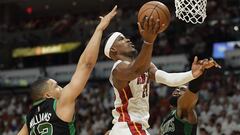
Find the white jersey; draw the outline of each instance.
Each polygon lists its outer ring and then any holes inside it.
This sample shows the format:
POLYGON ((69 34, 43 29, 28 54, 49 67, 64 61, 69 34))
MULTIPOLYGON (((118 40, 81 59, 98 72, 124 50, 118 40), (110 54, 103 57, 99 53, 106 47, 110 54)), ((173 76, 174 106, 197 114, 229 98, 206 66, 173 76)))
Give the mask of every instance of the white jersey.
MULTIPOLYGON (((113 123, 114 124, 118 122, 133 122, 141 124, 143 127, 143 129, 147 129, 149 127, 148 120, 150 115, 149 114, 149 89, 150 85, 149 76, 147 72, 143 74, 135 79, 129 82, 127 86, 123 89, 122 90, 118 90, 114 87, 112 79, 112 72, 109 79, 114 89, 115 97, 114 107, 115 107, 112 112, 113 118, 114 116, 113 123)), ((118 60, 114 65, 112 69, 112 71, 113 71, 116 66, 123 61, 118 60)))

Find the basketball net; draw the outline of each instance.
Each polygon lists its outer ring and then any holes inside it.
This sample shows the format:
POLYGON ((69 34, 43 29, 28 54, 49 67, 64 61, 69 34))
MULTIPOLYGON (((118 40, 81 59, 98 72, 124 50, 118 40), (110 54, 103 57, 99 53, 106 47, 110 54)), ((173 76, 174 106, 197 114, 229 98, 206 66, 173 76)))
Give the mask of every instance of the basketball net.
POLYGON ((201 23, 203 23, 206 17, 206 10, 207 0, 175 0, 176 13, 176 17, 188 23, 190 22, 194 24, 201 23))

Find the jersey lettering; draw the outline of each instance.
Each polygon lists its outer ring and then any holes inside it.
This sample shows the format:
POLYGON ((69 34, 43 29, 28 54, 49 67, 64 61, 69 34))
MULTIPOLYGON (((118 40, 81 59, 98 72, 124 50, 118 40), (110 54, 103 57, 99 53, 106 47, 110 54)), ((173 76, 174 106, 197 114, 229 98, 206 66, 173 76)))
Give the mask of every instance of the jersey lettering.
MULTIPOLYGON (((134 79, 128 82, 129 83, 125 86, 124 91, 118 89, 114 87, 112 77, 113 73, 111 71, 111 75, 109 79, 114 89, 115 99, 114 104, 114 108, 112 112, 114 118, 112 122, 114 124, 118 122, 136 122, 140 124, 145 128, 149 127, 148 121, 149 117, 149 100, 148 100, 150 88, 149 90, 149 77, 148 72, 146 72, 140 75, 134 79)), ((120 61, 119 61, 114 64, 112 71, 114 70, 116 66, 120 61)))
POLYGON ((146 75, 144 74, 141 75, 141 76, 137 78, 137 84, 144 84, 146 79, 146 75))
POLYGON ((172 118, 169 120, 161 126, 161 133, 164 135, 166 133, 170 132, 174 132, 175 131, 174 118, 172 118))
MULTIPOLYGON (((52 135, 53 133, 53 127, 51 123, 45 122, 43 123, 42 123, 37 126, 37 130, 38 134, 43 135, 52 135)), ((30 131, 30 135, 37 135, 35 129, 35 127, 32 127, 34 128, 30 131)))
POLYGON ((62 121, 56 114, 55 110, 56 100, 51 98, 46 98, 48 99, 45 99, 40 102, 36 102, 32 107, 30 111, 27 115, 26 120, 27 127, 29 132, 29 135, 70 135, 70 133, 74 134, 75 135, 77 134, 75 128, 75 123, 70 123, 62 121))
POLYGON ((36 115, 31 119, 30 124, 30 128, 31 128, 40 123, 46 121, 47 123, 50 119, 52 114, 47 112, 45 113, 41 113, 36 115))

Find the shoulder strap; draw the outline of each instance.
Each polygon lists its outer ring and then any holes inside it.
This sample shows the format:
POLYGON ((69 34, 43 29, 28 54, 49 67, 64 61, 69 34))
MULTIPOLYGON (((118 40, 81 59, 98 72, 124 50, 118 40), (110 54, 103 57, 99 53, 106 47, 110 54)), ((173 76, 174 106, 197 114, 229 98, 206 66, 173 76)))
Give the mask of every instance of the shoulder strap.
POLYGON ((119 60, 116 62, 115 62, 112 68, 109 79, 110 82, 113 86, 112 77, 112 72, 117 66, 119 64, 123 61, 119 60))
POLYGON ((53 104, 53 109, 56 113, 56 109, 57 101, 58 100, 54 99, 53 104))
POLYGON ((40 104, 46 100, 47 99, 39 99, 41 100, 34 101, 33 106, 39 105, 40 104))

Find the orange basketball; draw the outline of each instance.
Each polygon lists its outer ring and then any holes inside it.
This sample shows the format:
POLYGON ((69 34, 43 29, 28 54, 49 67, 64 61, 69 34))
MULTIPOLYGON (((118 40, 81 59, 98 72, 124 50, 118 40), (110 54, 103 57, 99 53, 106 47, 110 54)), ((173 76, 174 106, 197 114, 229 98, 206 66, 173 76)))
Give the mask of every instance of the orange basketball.
POLYGON ((167 6, 162 3, 158 1, 152 1, 145 3, 140 9, 138 13, 138 23, 139 21, 141 25, 142 23, 142 22, 144 18, 144 17, 148 16, 149 17, 153 17, 154 21, 155 20, 159 19, 160 23, 160 28, 159 32, 163 32, 168 26, 170 22, 171 16, 171 15, 167 6))

